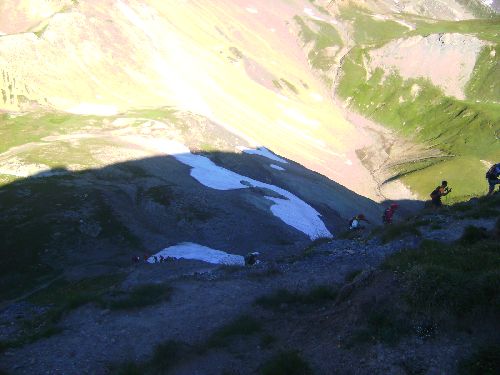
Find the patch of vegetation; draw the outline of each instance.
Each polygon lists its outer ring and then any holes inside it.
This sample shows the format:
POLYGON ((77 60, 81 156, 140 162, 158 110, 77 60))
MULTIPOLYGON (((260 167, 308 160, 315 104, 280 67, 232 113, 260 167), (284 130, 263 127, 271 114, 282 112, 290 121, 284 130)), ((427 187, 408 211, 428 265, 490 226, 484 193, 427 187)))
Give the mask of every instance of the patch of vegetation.
POLYGON ((93 198, 95 201, 94 207, 96 208, 93 217, 93 219, 97 221, 102 228, 101 232, 99 234, 99 238, 108 238, 115 237, 136 249, 143 249, 143 246, 140 240, 117 218, 110 205, 107 204, 100 192, 97 192, 93 198))
POLYGON ((478 18, 489 18, 494 17, 496 13, 489 7, 479 1, 461 0, 457 0, 458 3, 462 5, 467 9, 472 12, 473 15, 478 18))
MULTIPOLYGON (((410 221, 404 221, 406 222, 395 223, 381 227, 378 227, 372 230, 371 237, 376 235, 380 236, 381 242, 384 244, 392 241, 396 239, 401 238, 408 235, 421 236, 421 232, 418 228, 419 225, 414 222, 410 221)), ((426 225, 422 223, 421 225, 426 225)))
POLYGON ((500 298, 498 286, 500 282, 500 255, 497 242, 493 240, 485 240, 471 244, 464 245, 458 244, 444 244, 425 240, 419 249, 406 250, 393 254, 385 260, 383 267, 397 272, 405 287, 406 298, 410 306, 417 312, 440 311, 450 312, 458 316, 480 309, 500 313, 500 298))
POLYGON ((193 355, 192 348, 184 342, 172 340, 169 340, 157 345, 154 350, 152 357, 147 361, 140 363, 136 363, 128 361, 123 363, 110 366, 109 371, 114 374, 125 375, 148 375, 165 374, 174 367, 188 358, 193 355))
POLYGON ((427 197, 432 189, 444 175, 455 188, 452 196, 457 198, 481 194, 487 189, 484 177, 485 168, 479 160, 494 160, 498 155, 497 149, 499 141, 497 136, 500 113, 496 104, 467 101, 445 96, 440 89, 423 79, 411 79, 405 80, 395 73, 386 76, 381 69, 376 69, 368 80, 364 69, 363 60, 368 58, 366 49, 354 48, 344 60, 342 77, 338 86, 338 93, 345 98, 349 98, 352 107, 371 118, 432 149, 439 149, 445 157, 440 160, 428 160, 422 163, 409 163, 398 167, 398 177, 422 197, 427 197))
POLYGON ((285 262, 292 263, 306 259, 314 255, 315 252, 317 247, 323 244, 325 244, 331 241, 331 238, 327 237, 321 237, 316 239, 309 244, 299 253, 285 258, 285 262))
POLYGON ((328 48, 335 47, 339 50, 343 45, 342 40, 337 30, 330 24, 326 22, 318 20, 311 21, 317 31, 312 30, 302 18, 296 15, 294 19, 300 28, 300 32, 299 34, 304 44, 313 42, 313 46, 308 55, 309 62, 313 68, 325 71, 328 71, 333 65, 335 56, 328 52, 328 48))
POLYGON ((197 221, 205 222, 213 218, 216 214, 215 212, 199 206, 192 203, 188 203, 190 204, 182 205, 181 212, 177 213, 176 217, 178 221, 184 220, 190 223, 197 221))
POLYGON ((309 365, 300 355, 297 351, 283 351, 270 358, 267 362, 262 365, 260 372, 263 375, 312 375, 313 371, 309 365))
POLYGON ((154 373, 163 373, 177 364, 184 359, 189 350, 187 345, 181 342, 177 341, 169 340, 169 341, 159 344, 155 349, 152 357, 147 366, 153 369, 154 373))
POLYGON ((35 35, 39 38, 41 38, 43 34, 46 30, 48 26, 48 24, 47 24, 37 31, 34 32, 35 35))
POLYGON ((11 298, 17 296, 27 289, 43 283, 56 276, 58 272, 55 267, 42 259, 45 251, 53 240, 56 233, 64 233, 70 236, 75 234, 75 222, 69 218, 60 222, 54 214, 61 206, 70 211, 78 203, 73 196, 74 191, 65 184, 66 177, 50 177, 52 178, 36 179, 15 182, 0 189, 0 206, 2 210, 0 217, 0 256, 2 260, 0 264, 0 299, 11 298))
POLYGON ((471 77, 467 84, 466 91, 467 98, 473 100, 496 102, 500 101, 500 64, 497 62, 500 55, 500 45, 488 46, 484 47, 478 57, 471 77))
POLYGON ((160 186, 155 186, 148 189, 144 194, 147 197, 151 198, 155 202, 166 207, 167 207, 173 202, 174 202, 177 197, 171 185, 162 185, 160 186))
POLYGON ((481 348, 470 357, 467 359, 462 361, 459 366, 459 375, 494 375, 500 373, 500 345, 492 345, 481 348))
POLYGON ((26 144, 32 142, 40 141, 43 138, 50 135, 58 135, 69 134, 89 125, 91 120, 95 120, 99 118, 95 116, 80 116, 63 113, 55 113, 29 114, 12 116, 8 114, 0 114, 0 154, 12 147, 26 144))
POLYGON ((470 205, 471 209, 464 213, 461 217, 468 218, 478 219, 485 218, 492 218, 500 216, 500 194, 496 194, 492 196, 485 196, 481 197, 477 200, 477 204, 470 205))
POLYGON ((230 48, 229 46, 229 51, 238 59, 242 59, 244 56, 242 52, 237 48, 233 46, 231 46, 230 48))
POLYGON ((281 310, 285 306, 289 307, 290 305, 294 306, 319 304, 334 300, 337 296, 337 291, 329 286, 321 285, 313 288, 306 292, 299 292, 297 291, 293 292, 286 289, 279 289, 269 295, 260 297, 256 299, 255 303, 266 309, 277 310, 281 310))
POLYGON ((382 44, 390 40, 403 37, 408 31, 408 29, 396 22, 389 20, 377 20, 374 16, 359 8, 353 7, 344 7, 341 13, 341 17, 345 20, 353 21, 354 38, 357 44, 382 44))
POLYGON ((275 79, 275 80, 272 81, 273 84, 277 89, 282 90, 283 88, 283 87, 280 82, 280 81, 275 79))
POLYGON ((468 245, 476 243, 485 239, 489 238, 489 236, 485 228, 481 228, 473 226, 467 226, 464 231, 459 241, 460 243, 464 245, 468 245))
POLYGON ((61 328, 57 326, 63 316, 69 312, 87 303, 96 303, 101 304, 103 294, 112 287, 123 280, 124 275, 108 275, 85 279, 74 282, 70 282, 62 280, 54 282, 53 284, 30 297, 29 301, 34 304, 42 306, 51 306, 48 310, 42 314, 30 320, 24 320, 22 323, 22 335, 12 340, 3 342, 4 349, 11 347, 20 347, 38 340, 52 336, 61 332, 61 328))
POLYGON ((418 35, 427 35, 441 33, 457 33, 469 35, 473 35, 480 39, 492 42, 498 44, 500 41, 500 35, 498 32, 498 24, 500 21, 500 15, 489 19, 475 19, 456 21, 437 21, 433 20, 429 23, 428 20, 418 19, 412 21, 417 25, 416 30, 409 32, 407 36, 418 35))
POLYGON ((351 283, 357 276, 361 274, 363 270, 362 269, 358 269, 350 272, 346 275, 345 280, 346 283, 351 283))
POLYGON ((351 339, 352 340, 351 344, 356 343, 382 342, 391 345, 395 345, 405 336, 411 333, 411 327, 407 318, 402 314, 397 313, 395 309, 387 307, 377 306, 373 306, 366 319, 366 327, 356 332, 351 339))
POLYGON ((287 80, 281 77, 280 82, 284 85, 291 91, 295 94, 299 94, 299 90, 296 87, 296 86, 291 83, 287 80))
POLYGON ((163 301, 167 301, 171 297, 173 289, 170 285, 162 284, 144 284, 133 288, 130 292, 119 295, 106 304, 110 309, 135 309, 157 304, 163 301))
POLYGON ((242 315, 226 325, 222 327, 215 332, 210 337, 207 342, 207 347, 223 347, 228 346, 233 338, 237 336, 248 336, 257 333, 262 330, 261 322, 251 316, 247 315, 242 315))

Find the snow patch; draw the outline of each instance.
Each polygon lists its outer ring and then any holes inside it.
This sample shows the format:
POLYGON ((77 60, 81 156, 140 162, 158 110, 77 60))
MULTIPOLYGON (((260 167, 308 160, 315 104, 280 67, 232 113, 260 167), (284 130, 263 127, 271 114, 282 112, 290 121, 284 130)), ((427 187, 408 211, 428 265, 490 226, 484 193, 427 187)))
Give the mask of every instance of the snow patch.
POLYGON ((310 93, 310 97, 314 100, 319 102, 323 101, 323 96, 318 93, 310 93))
POLYGON ((270 167, 277 170, 281 171, 285 171, 286 170, 282 167, 274 164, 271 164, 270 167))
POLYGON ((220 250, 216 250, 211 248, 194 243, 189 242, 186 242, 163 249, 147 259, 149 263, 155 263, 154 256, 156 256, 158 260, 160 256, 178 259, 185 259, 198 260, 213 264, 236 265, 244 266, 245 262, 244 257, 240 255, 230 254, 220 250))
POLYGON ((320 21, 325 21, 327 20, 314 14, 314 12, 311 8, 307 8, 307 7, 303 9, 304 13, 313 19, 320 21))
MULTIPOLYGON (((311 127, 316 128, 320 126, 320 122, 318 120, 309 118, 295 108, 285 107, 286 108, 282 108, 283 113, 288 117, 301 123, 311 127)), ((278 105, 278 107, 283 107, 280 105, 278 105)))
POLYGON ((312 207, 293 194, 286 190, 273 185, 258 181, 218 166, 205 156, 191 154, 189 149, 181 143, 174 141, 159 139, 136 137, 123 137, 130 141, 153 149, 159 152, 169 154, 182 163, 192 167, 190 175, 203 185, 218 190, 229 190, 256 187, 267 189, 278 193, 279 198, 265 196, 265 198, 274 202, 270 209, 273 214, 285 223, 309 236, 312 240, 323 237, 333 237, 321 219, 319 213, 312 207))
POLYGON ((251 154, 258 155, 268 158, 268 159, 287 164, 288 162, 274 154, 266 148, 264 147, 259 147, 255 149, 245 148, 247 147, 242 146, 238 146, 237 149, 247 154, 251 154))

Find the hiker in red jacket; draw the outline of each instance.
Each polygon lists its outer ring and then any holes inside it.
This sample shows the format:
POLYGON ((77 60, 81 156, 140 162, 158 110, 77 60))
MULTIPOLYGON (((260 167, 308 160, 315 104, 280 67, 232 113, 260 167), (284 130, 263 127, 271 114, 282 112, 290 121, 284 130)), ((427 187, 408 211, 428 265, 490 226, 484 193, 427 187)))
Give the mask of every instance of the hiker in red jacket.
POLYGON ((392 203, 389 208, 387 208, 384 212, 382 219, 384 224, 392 224, 392 219, 395 212, 399 205, 395 203, 392 203))

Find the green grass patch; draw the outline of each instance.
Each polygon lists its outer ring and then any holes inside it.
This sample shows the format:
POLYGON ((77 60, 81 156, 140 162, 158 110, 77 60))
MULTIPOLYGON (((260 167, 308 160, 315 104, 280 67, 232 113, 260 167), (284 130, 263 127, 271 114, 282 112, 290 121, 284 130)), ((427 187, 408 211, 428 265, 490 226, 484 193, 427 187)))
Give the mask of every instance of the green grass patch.
POLYGON ((333 65, 335 56, 328 52, 328 48, 337 47, 339 51, 343 44, 342 40, 337 30, 330 24, 326 22, 318 20, 310 21, 314 30, 299 16, 295 16, 294 19, 300 29, 299 35, 304 43, 305 44, 313 42, 313 47, 307 56, 313 68, 325 71, 328 71, 333 65))
POLYGON ((49 135, 58 135, 69 134, 89 125, 94 120, 100 121, 98 116, 81 116, 55 112, 53 113, 46 113, 18 115, 0 114, 0 153, 6 152, 9 148, 26 144, 30 142, 36 142, 49 135))
POLYGON ((301 356, 298 351, 290 350, 292 351, 282 351, 271 358, 262 365, 260 372, 263 375, 312 375, 313 372, 310 366, 301 356))
POLYGON ((466 87, 466 93, 468 99, 475 100, 496 102, 500 102, 500 66, 499 62, 500 50, 500 45, 488 46, 484 47, 478 57, 471 77, 466 87))
POLYGON ((305 292, 290 291, 286 289, 279 289, 269 295, 260 297, 256 299, 255 303, 263 308, 273 310, 281 310, 284 306, 288 307, 292 306, 309 305, 315 305, 335 300, 337 293, 336 289, 329 286, 321 285, 313 288, 305 292))
POLYGON ((405 80, 398 75, 393 73, 383 79, 383 70, 377 69, 367 81, 366 72, 363 66, 363 58, 367 58, 367 51, 355 47, 344 60, 343 73, 338 88, 338 93, 345 98, 351 97, 351 106, 361 113, 397 131, 401 134, 429 148, 438 149, 442 152, 444 158, 424 160, 417 163, 413 162, 398 166, 394 171, 399 178, 421 197, 427 198, 430 192, 442 179, 446 179, 455 187, 453 195, 462 199, 470 195, 481 195, 488 189, 484 176, 486 169, 480 160, 496 160, 500 157, 498 136, 500 116, 498 104, 467 101, 445 96, 442 91, 424 79, 411 79, 405 80))
POLYGON ((449 245, 425 240, 419 249, 406 250, 393 254, 385 260, 383 267, 398 272, 405 286, 406 299, 415 311, 443 311, 450 312, 458 316, 480 308, 500 313, 500 297, 499 293, 500 277, 500 254, 497 241, 483 240, 472 244, 453 244, 449 245))
POLYGON ((473 226, 467 226, 464 231, 459 241, 461 244, 466 245, 470 245, 489 238, 489 236, 486 230, 486 229, 473 226))
MULTIPOLYGON (((371 231, 371 236, 380 236, 381 242, 385 244, 394 240, 400 238, 411 235, 417 236, 421 236, 421 232, 418 228, 419 225, 412 221, 404 221, 406 222, 395 223, 375 228, 371 231)), ((421 225, 426 225, 422 223, 421 225)))
POLYGON ((62 330, 58 325, 61 319, 69 312, 87 303, 95 303, 102 305, 102 297, 105 292, 123 280, 124 276, 118 274, 116 275, 108 275, 89 278, 74 282, 62 281, 58 281, 36 293, 28 299, 31 303, 43 306, 51 306, 46 312, 30 320, 22 321, 22 334, 14 339, 3 342, 4 349, 19 347, 60 333, 62 330))
POLYGON ((354 333, 351 339, 350 345, 358 343, 366 343, 381 342, 391 345, 395 345, 404 337, 408 335, 412 332, 412 328, 408 319, 402 314, 397 313, 396 310, 388 307, 376 306, 372 306, 371 310, 366 317, 366 327, 363 328, 354 333))
POLYGON ((393 39, 403 37, 408 31, 408 29, 396 22, 388 20, 378 20, 364 10, 354 7, 342 7, 341 17, 345 20, 353 21, 354 37, 356 44, 382 44, 393 39))
POLYGON ((498 25, 500 21, 500 15, 489 19, 474 19, 458 21, 437 21, 433 20, 429 22, 426 20, 418 19, 414 21, 417 27, 414 31, 408 33, 408 36, 417 35, 425 35, 441 33, 454 33, 474 35, 480 39, 496 43, 500 43, 500 34, 498 31, 498 25))
POLYGON ((224 347, 228 346, 235 337, 242 336, 248 336, 252 335, 261 331, 262 327, 261 322, 251 316, 247 315, 242 315, 231 322, 215 331, 208 340, 206 344, 207 347, 224 347))

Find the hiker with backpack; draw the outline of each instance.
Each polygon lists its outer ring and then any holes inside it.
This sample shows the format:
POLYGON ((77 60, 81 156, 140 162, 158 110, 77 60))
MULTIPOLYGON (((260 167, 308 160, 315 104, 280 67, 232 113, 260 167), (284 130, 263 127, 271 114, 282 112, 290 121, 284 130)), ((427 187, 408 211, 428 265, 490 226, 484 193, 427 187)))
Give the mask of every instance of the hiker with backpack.
POLYGON ((448 185, 447 181, 442 181, 441 185, 436 187, 431 193, 430 196, 433 204, 435 208, 439 208, 443 205, 441 200, 441 196, 442 197, 447 195, 453 190, 446 185, 448 185))
POLYGON ((489 190, 487 196, 491 196, 492 195, 494 191, 495 185, 500 184, 500 178, 499 180, 500 172, 500 163, 496 163, 498 164, 495 164, 488 170, 486 174, 486 178, 488 181, 489 186, 489 190))
POLYGON ((369 220, 367 220, 364 214, 358 214, 349 221, 349 229, 352 230, 357 230, 364 229, 364 226, 361 225, 361 221, 365 221, 365 222, 369 223, 369 220))
POLYGON ((397 203, 392 203, 384 212, 383 217, 382 215, 382 220, 384 224, 392 224, 392 219, 394 214, 396 210, 399 206, 397 203))

